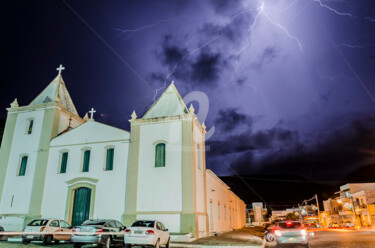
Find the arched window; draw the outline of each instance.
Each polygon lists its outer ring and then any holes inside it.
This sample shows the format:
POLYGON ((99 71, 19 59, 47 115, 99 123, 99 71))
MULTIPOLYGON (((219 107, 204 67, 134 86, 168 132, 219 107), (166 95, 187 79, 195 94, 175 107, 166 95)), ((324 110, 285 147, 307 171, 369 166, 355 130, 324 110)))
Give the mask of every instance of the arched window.
POLYGON ((155 150, 155 167, 165 167, 165 145, 164 143, 160 143, 156 145, 155 150))
POLYGON ((28 157, 29 156, 25 155, 21 157, 21 159, 20 163, 18 176, 25 176, 26 169, 28 157))

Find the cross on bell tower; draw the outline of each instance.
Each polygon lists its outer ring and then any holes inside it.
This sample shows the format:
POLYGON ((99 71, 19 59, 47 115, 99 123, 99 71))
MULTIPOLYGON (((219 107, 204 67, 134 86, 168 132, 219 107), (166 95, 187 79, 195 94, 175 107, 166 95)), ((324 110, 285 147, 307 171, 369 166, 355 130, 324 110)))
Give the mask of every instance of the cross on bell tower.
POLYGON ((62 64, 60 64, 60 66, 57 68, 55 69, 58 71, 58 75, 60 75, 63 69, 64 71, 65 69, 66 68, 62 66, 62 64))

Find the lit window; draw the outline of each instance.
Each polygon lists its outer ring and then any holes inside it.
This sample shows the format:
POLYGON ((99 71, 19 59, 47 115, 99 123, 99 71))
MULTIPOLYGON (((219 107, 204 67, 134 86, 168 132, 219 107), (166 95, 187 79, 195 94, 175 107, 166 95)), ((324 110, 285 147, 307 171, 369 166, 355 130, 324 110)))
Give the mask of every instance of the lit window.
POLYGON ((28 156, 23 156, 21 160, 20 168, 19 170, 19 174, 17 175, 21 176, 24 176, 26 171, 27 162, 28 158, 28 156))
POLYGON ((155 150, 155 167, 165 167, 165 145, 164 143, 160 143, 156 145, 155 150))
POLYGON ((106 170, 109 171, 113 170, 114 153, 114 148, 109 148, 108 150, 107 148, 106 161, 106 170))
POLYGON ((66 173, 67 166, 68 156, 68 152, 63 152, 61 155, 60 173, 66 173))
POLYGON ((90 156, 90 152, 92 151, 88 150, 85 150, 84 153, 83 163, 82 172, 88 172, 89 170, 90 156))

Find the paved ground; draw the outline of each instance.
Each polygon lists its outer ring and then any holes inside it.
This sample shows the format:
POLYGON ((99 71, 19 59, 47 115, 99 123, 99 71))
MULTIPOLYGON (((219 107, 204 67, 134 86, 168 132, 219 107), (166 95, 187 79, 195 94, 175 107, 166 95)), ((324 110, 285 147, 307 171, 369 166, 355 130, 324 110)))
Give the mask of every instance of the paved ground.
MULTIPOLYGON (((313 248, 375 248, 375 231, 322 231, 320 232, 315 232, 315 236, 310 242, 310 247, 313 248)), ((276 247, 276 244, 267 244, 266 248, 267 247, 276 247)), ((298 247, 294 245, 295 246, 282 246, 285 247, 298 247)))
MULTIPOLYGON (((320 232, 315 232, 315 236, 310 242, 312 248, 375 248, 375 231, 322 231, 320 232)), ((211 246, 224 245, 234 246, 246 244, 251 245, 252 242, 247 243, 245 242, 237 242, 240 240, 244 240, 248 239, 245 237, 246 233, 242 232, 232 232, 226 236, 222 237, 222 241, 228 239, 225 243, 217 242, 218 239, 213 238, 213 239, 206 240, 210 242, 203 242, 203 239, 199 241, 193 242, 197 245, 200 245, 204 243, 211 246), (237 241, 229 241, 230 237, 237 241), (227 242, 232 242, 231 244, 227 242)), ((53 244, 49 246, 44 246, 40 243, 33 243, 29 245, 25 246, 18 242, 8 242, 0 241, 0 248, 43 248, 70 248, 74 247, 70 244, 53 244)), ((276 244, 272 243, 268 243, 265 247, 276 247, 276 244)), ((84 246, 88 248, 95 247, 89 245, 90 246, 84 246)), ((297 246, 293 245, 288 247, 291 247, 296 248, 297 246)), ((178 248, 176 245, 174 248, 178 248)), ((289 246, 282 246, 287 247, 289 246)))

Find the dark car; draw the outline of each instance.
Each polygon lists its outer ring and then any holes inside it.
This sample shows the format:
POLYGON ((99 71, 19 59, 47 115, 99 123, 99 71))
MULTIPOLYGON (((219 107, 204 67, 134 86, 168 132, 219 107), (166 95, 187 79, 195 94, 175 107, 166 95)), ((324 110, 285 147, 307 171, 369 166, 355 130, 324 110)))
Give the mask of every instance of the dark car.
POLYGON ((3 235, 1 235, 2 232, 4 232, 4 228, 1 226, 0 225, 0 241, 2 239, 3 235))
POLYGON ((74 245, 74 248, 78 248, 84 245, 89 244, 93 244, 102 245, 107 248, 110 248, 112 244, 117 243, 124 244, 124 235, 126 227, 118 221, 110 219, 98 219, 96 220, 88 220, 84 221, 81 225, 74 227, 71 237, 71 241, 74 245))

